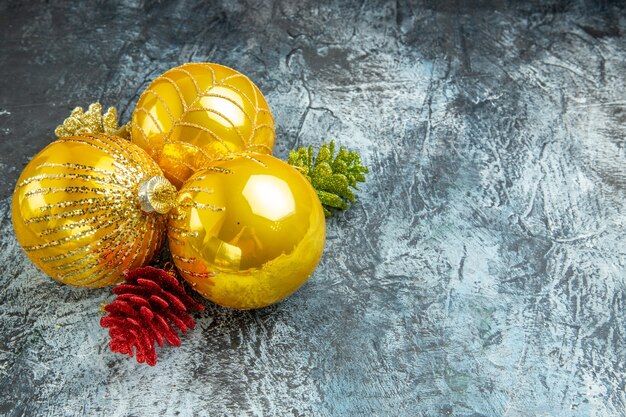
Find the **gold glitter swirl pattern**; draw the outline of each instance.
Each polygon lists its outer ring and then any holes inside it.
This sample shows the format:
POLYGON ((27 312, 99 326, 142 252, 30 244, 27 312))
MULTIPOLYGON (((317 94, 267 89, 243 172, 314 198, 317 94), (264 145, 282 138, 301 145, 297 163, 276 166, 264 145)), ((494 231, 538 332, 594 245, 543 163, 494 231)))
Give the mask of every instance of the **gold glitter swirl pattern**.
POLYGON ((156 163, 141 149, 118 137, 99 134, 86 134, 79 136, 65 137, 50 144, 32 159, 19 178, 13 197, 12 207, 13 223, 17 238, 29 258, 44 272, 60 282, 74 286, 101 287, 123 281, 122 272, 146 264, 163 243, 167 219, 157 213, 146 213, 142 211, 137 193, 139 184, 162 173, 156 163))
POLYGON ((271 155, 275 140, 274 121, 268 105, 261 92, 252 81, 242 74, 228 67, 211 63, 190 63, 172 69, 156 79, 142 94, 133 113, 131 124, 132 142, 146 150, 159 163, 166 177, 178 188, 195 172, 209 165, 211 161, 234 152, 251 151, 271 155))

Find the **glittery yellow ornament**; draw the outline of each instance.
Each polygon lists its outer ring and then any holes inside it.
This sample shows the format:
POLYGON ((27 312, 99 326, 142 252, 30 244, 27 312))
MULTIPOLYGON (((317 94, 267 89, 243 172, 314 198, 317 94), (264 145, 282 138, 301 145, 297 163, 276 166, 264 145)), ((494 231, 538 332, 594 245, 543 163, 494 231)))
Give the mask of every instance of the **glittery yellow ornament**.
POLYGON ((122 281, 122 271, 145 265, 161 245, 165 234, 166 217, 157 213, 156 207, 163 212, 175 203, 175 188, 165 180, 159 167, 143 150, 118 137, 98 134, 88 134, 80 136, 65 137, 50 144, 32 159, 19 178, 13 197, 12 210, 13 223, 17 238, 29 258, 43 271, 60 282, 75 286, 100 287, 122 281))
POLYGON ((140 97, 133 114, 131 123, 132 141, 147 151, 159 164, 170 181, 178 187, 196 171, 206 166, 213 160, 233 152, 250 151, 267 154, 271 154, 275 139, 274 121, 265 98, 253 82, 244 75, 228 67, 211 63, 190 63, 172 69, 155 79, 140 97))
POLYGON ((170 212, 168 231, 171 252, 176 266, 186 280, 203 296, 220 305, 241 309, 259 308, 278 302, 296 291, 306 280, 318 264, 325 243, 325 219, 321 204, 312 186, 295 168, 269 155, 245 154, 238 157, 213 162, 207 169, 199 172, 187 181, 178 194, 178 207, 170 212))

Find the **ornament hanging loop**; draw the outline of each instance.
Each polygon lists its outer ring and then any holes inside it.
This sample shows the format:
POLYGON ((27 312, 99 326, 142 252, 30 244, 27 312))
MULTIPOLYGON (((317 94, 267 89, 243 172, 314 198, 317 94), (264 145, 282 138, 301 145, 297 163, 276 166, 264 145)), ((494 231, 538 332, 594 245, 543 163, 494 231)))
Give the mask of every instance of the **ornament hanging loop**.
POLYGON ((176 189, 165 177, 159 176, 153 176, 139 185, 137 192, 141 207, 142 210, 147 213, 156 212, 160 214, 167 214, 176 204, 176 189))

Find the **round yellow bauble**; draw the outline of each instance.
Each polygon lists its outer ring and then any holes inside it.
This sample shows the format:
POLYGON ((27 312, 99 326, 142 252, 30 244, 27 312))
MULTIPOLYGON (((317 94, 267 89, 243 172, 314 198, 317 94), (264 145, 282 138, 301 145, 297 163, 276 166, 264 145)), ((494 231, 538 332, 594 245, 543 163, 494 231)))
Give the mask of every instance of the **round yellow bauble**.
POLYGON ((244 154, 225 160, 215 161, 206 169, 197 173, 188 180, 178 193, 178 207, 170 212, 168 231, 171 252, 175 263, 182 276, 204 297, 220 305, 240 309, 251 309, 263 307, 278 302, 296 291, 309 277, 319 262, 325 244, 325 219, 320 201, 310 183, 292 166, 270 155, 244 154))
POLYGON ((75 286, 100 287, 122 281, 122 271, 144 265, 149 261, 163 242, 167 218, 155 211, 165 212, 175 200, 175 188, 167 182, 157 164, 141 149, 118 137, 95 134, 61 138, 50 144, 32 159, 21 174, 16 186, 12 203, 12 217, 17 239, 29 258, 44 272, 60 282, 75 286), (161 204, 149 205, 156 195, 161 204))
POLYGON ((213 63, 189 63, 170 70, 154 80, 140 97, 132 117, 132 142, 143 148, 158 162, 168 179, 178 187, 195 172, 215 159, 233 152, 249 151, 271 155, 275 140, 275 130, 273 118, 265 98, 255 84, 244 75, 233 69, 213 63))

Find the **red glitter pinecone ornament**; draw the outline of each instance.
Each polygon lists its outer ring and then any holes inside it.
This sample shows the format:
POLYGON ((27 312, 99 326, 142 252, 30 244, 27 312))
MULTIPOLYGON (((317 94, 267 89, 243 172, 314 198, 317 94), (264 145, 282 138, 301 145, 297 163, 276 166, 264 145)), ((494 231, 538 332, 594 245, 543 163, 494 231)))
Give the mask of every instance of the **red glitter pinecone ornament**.
POLYGON ((174 327, 175 326, 183 333, 194 327, 194 320, 188 313, 189 309, 204 310, 203 306, 190 297, 176 278, 163 270, 151 267, 141 267, 125 273, 126 282, 118 285, 111 290, 117 295, 116 300, 105 306, 104 310, 110 314, 100 319, 101 326, 108 329, 111 340, 109 344, 111 351, 133 356, 134 352, 138 362, 154 366, 157 361, 155 342, 162 347, 164 338, 171 346, 180 346, 181 342, 174 327))

